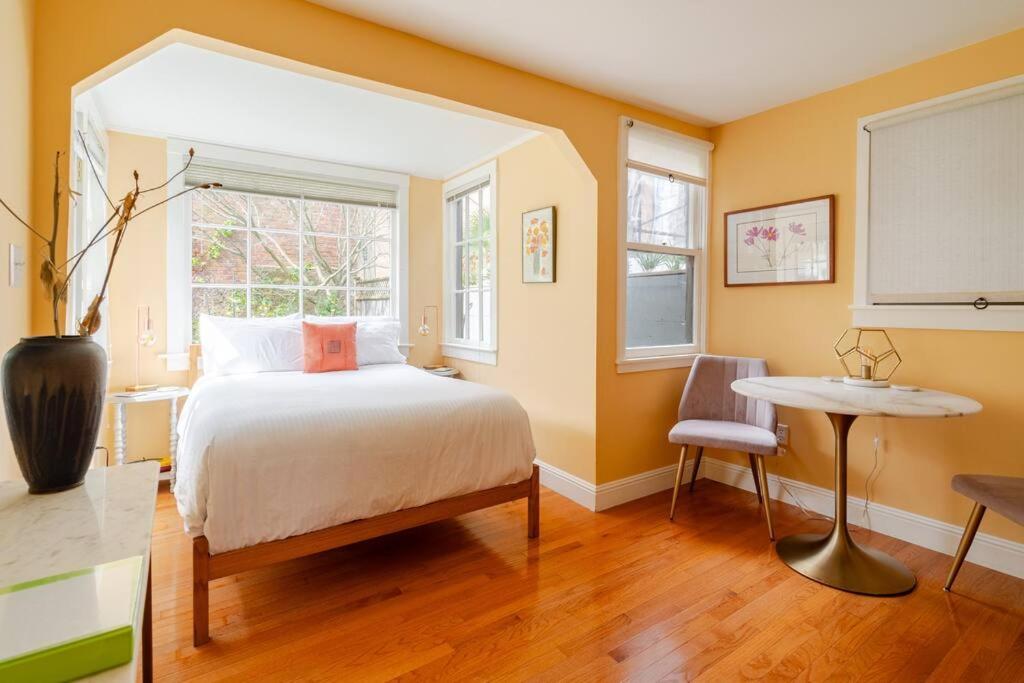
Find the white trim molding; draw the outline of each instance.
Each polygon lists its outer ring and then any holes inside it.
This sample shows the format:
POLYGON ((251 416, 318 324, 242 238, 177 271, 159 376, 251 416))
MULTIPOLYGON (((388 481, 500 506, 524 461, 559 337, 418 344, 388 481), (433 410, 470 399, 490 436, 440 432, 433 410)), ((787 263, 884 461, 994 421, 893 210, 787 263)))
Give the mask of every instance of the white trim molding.
MULTIPOLYGON (((538 460, 542 485, 592 511, 598 512, 671 488, 674 482, 676 465, 671 465, 599 485, 595 485, 546 463, 538 460)), ((849 523, 935 551, 952 556, 958 545, 964 528, 878 503, 868 503, 863 499, 851 496, 847 498, 849 523)), ((1024 578, 1024 545, 979 532, 967 558, 971 562, 1019 578, 1024 578)), ((772 474, 768 474, 768 485, 771 499, 826 516, 834 515, 834 491, 772 474)), ((751 492, 755 491, 753 477, 748 467, 704 456, 698 476, 751 492)), ((693 460, 689 459, 683 474, 683 482, 689 482, 693 460)))

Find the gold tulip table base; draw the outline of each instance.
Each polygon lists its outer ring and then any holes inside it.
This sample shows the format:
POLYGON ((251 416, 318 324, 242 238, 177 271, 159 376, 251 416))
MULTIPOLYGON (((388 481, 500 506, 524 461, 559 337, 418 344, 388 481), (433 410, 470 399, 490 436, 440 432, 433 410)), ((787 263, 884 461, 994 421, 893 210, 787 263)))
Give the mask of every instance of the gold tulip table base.
POLYGON ((836 514, 833 529, 827 534, 798 534, 781 539, 776 545, 777 553, 784 563, 799 573, 818 582, 844 591, 877 596, 899 595, 913 590, 917 582, 912 572, 897 560, 878 550, 858 545, 851 536, 847 524, 847 438, 849 430, 856 416, 828 413, 836 438, 836 514))
POLYGON ((799 573, 818 582, 844 591, 877 596, 899 595, 910 591, 916 586, 916 580, 912 572, 894 558, 876 549, 857 545, 845 530, 834 528, 832 532, 825 534, 798 534, 781 539, 776 546, 777 553, 784 563, 799 573))

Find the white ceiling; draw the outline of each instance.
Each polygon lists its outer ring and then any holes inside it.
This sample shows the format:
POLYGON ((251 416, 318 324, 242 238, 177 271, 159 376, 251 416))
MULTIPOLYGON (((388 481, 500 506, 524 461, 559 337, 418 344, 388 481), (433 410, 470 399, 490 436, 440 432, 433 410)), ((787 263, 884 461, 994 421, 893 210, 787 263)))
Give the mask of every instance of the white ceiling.
POLYGON ((700 123, 722 123, 847 84, 1024 26, 1024 0, 632 0, 313 0, 319 4, 537 74, 700 123))
POLYGON ((441 179, 536 134, 530 130, 243 60, 182 44, 164 48, 90 90, 107 128, 162 137, 175 137, 293 155, 441 179))

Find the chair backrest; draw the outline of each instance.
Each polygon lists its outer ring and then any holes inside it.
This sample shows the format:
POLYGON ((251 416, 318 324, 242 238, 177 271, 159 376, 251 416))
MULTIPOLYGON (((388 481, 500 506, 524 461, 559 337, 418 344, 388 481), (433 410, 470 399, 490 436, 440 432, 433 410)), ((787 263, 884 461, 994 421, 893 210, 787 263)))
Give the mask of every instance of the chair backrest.
POLYGON ((775 431, 777 424, 775 406, 767 401, 751 399, 734 392, 730 385, 735 379, 769 376, 768 367, 765 359, 737 357, 701 355, 694 361, 680 402, 678 415, 680 421, 690 419, 718 420, 744 423, 775 431))

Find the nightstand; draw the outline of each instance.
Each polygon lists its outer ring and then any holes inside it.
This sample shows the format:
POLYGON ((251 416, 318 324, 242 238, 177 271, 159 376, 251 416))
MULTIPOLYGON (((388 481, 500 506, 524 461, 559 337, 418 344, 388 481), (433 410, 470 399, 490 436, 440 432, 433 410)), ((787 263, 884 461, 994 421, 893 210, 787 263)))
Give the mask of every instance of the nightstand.
POLYGON ((165 401, 169 402, 169 454, 171 466, 169 477, 171 491, 173 492, 175 480, 176 467, 178 399, 189 395, 189 389, 182 387, 164 387, 153 391, 135 392, 121 392, 108 395, 108 402, 115 406, 114 445, 115 458, 118 465, 124 465, 127 448, 127 404, 133 404, 165 401))

